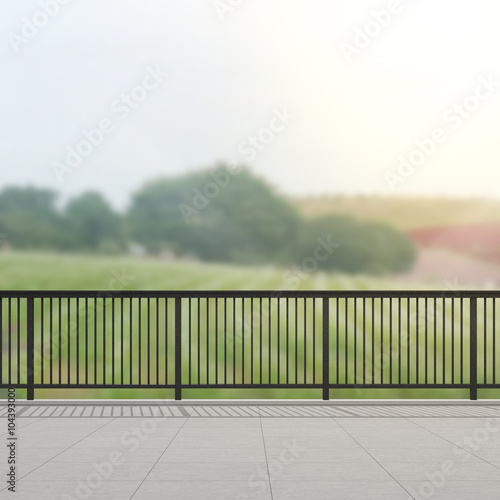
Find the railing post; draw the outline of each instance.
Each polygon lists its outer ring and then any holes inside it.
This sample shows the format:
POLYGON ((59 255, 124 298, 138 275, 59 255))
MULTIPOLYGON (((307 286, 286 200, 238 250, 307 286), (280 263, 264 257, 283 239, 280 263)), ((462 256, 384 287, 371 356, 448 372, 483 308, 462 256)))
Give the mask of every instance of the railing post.
POLYGON ((28 297, 27 300, 27 400, 34 400, 34 297, 28 297))
POLYGON ((175 400, 182 400, 181 394, 182 372, 181 368, 182 348, 182 308, 181 297, 176 297, 175 300, 175 400))
POLYGON ((323 313, 323 400, 329 400, 329 356, 329 298, 324 296, 322 305, 323 313))
POLYGON ((470 297, 470 310, 469 314, 470 320, 470 364, 469 362, 470 370, 470 400, 477 400, 477 297, 470 297))

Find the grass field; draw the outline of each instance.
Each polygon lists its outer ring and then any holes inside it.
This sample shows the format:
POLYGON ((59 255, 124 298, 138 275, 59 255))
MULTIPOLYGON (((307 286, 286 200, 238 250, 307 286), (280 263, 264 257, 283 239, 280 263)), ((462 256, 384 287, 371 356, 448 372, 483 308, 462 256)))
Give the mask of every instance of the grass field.
MULTIPOLYGON (((281 308, 278 313, 278 298, 265 304, 264 312, 245 298, 245 302, 227 304, 203 301, 192 304, 191 315, 184 315, 183 334, 183 359, 191 358, 195 364, 190 374, 184 362, 183 380, 200 377, 200 383, 226 377, 229 382, 248 382, 253 375, 258 379, 262 371, 262 382, 291 379, 312 381, 314 375, 311 369, 314 358, 321 361, 321 346, 317 337, 313 345, 313 331, 319 337, 322 319, 321 302, 279 299, 281 308), (284 330, 285 317, 297 318, 298 329, 284 330), (228 321, 229 338, 223 335, 224 321, 228 321), (269 355, 269 344, 279 356, 269 355), (199 354, 201 360, 199 370, 195 363, 199 354), (201 320, 198 337, 198 307, 201 320), (263 318, 262 331, 256 329, 263 318), (217 349, 219 364, 215 363, 217 349), (278 330, 278 317, 282 326, 278 330)), ((397 307, 390 311, 390 302, 366 302, 366 311, 351 299, 332 303, 330 328, 339 335, 332 338, 330 349, 332 381, 338 376, 339 382, 359 383, 364 379, 377 383, 382 373, 385 381, 396 376, 401 365, 402 382, 413 381, 422 380, 427 372, 430 381, 436 372, 436 382, 459 380, 461 368, 467 379, 468 363, 460 364, 460 339, 467 348, 467 310, 463 337, 458 336, 458 306, 452 310, 451 303, 426 304, 422 301, 417 315, 416 303, 401 302, 401 319, 397 307), (422 349, 428 340, 428 364, 422 354, 417 361, 415 345, 422 349), (429 330, 427 339, 422 328, 426 318, 430 325, 435 317, 437 321, 436 330, 429 330), (379 324, 380 308, 384 308, 384 325, 379 324), (354 375, 345 376, 346 365, 354 375), (455 337, 451 337, 452 325, 456 326, 455 337), (452 357, 455 371, 450 371, 452 357)), ((167 262, 126 257, 100 257, 26 253, 1 253, 0 258, 0 285, 3 290, 107 290, 118 289, 141 290, 287 290, 285 269, 267 268, 250 268, 182 262, 167 262)), ((161 336, 164 325, 173 330, 173 317, 165 317, 165 304, 142 301, 133 305, 135 313, 131 324, 129 317, 130 304, 125 303, 125 314, 113 306, 110 299, 100 299, 106 302, 105 316, 102 303, 77 319, 78 328, 83 331, 86 318, 91 325, 88 340, 76 335, 76 328, 65 328, 71 318, 75 319, 77 303, 63 304, 60 329, 57 314, 52 323, 54 332, 62 331, 69 340, 60 354, 56 346, 51 357, 61 360, 64 374, 73 381, 84 373, 82 367, 76 369, 76 345, 87 346, 87 366, 97 369, 97 383, 105 375, 107 380, 142 376, 172 381, 172 366, 165 362, 164 351, 173 352, 173 345, 166 346, 161 336), (120 369, 122 359, 127 363, 132 359, 133 372, 120 369), (94 346, 104 342, 107 348, 105 358, 100 348, 94 357, 94 346), (151 335, 146 335, 147 325, 148 308, 152 316, 151 335), (115 320, 117 335, 112 337, 108 327, 115 320), (142 313, 140 329, 138 319, 139 308, 142 313), (65 370, 71 360, 68 376, 65 370), (142 355, 138 357, 139 341, 142 355), (102 324, 104 316, 108 329, 102 324)), ((347 290, 402 289, 402 283, 387 279, 319 273, 303 277, 297 289, 347 290)), ((37 398, 171 398, 174 391, 155 389, 92 389, 78 390, 37 390, 37 398)), ((285 389, 253 390, 218 389, 202 390, 183 390, 183 398, 320 398, 320 390, 285 389)), ((331 391, 331 398, 468 398, 467 390, 344 389, 331 391)), ((2 317, 2 346, 5 359, 9 329, 16 329, 16 310, 12 313, 10 327, 5 302, 2 317)), ((50 305, 47 300, 43 306, 45 346, 49 345, 50 321, 50 305)), ((482 391, 479 397, 498 397, 498 391, 482 391)), ((39 303, 35 311, 37 323, 41 320, 42 309, 39 303)), ((315 380, 321 381, 321 365, 318 361, 315 380)), ((492 327, 491 304, 485 319, 492 327)), ((47 359, 43 371, 45 378, 50 375, 47 359)), ((491 361, 486 376, 491 379, 493 369, 491 361)), ((416 284, 406 288, 423 289, 429 287, 416 284)), ((45 353, 38 339, 37 350, 45 353)), ((479 349, 485 349, 480 338, 479 349)), ((481 322, 484 315, 481 309, 479 316, 481 322)), ((26 339, 21 337, 21 350, 26 339)), ((53 312, 59 311, 54 303, 53 312)))

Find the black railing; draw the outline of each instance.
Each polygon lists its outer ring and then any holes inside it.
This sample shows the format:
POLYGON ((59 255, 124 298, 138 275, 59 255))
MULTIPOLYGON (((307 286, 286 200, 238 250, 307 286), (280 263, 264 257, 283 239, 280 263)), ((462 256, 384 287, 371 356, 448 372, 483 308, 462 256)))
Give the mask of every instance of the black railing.
POLYGON ((470 390, 470 399, 477 399, 477 389, 500 388, 496 367, 496 301, 500 292, 484 291, 129 291, 114 292, 82 291, 18 292, 0 291, 0 386, 27 389, 27 399, 33 399, 35 389, 56 388, 155 388, 175 389, 175 399, 181 399, 183 389, 230 388, 308 388, 322 390, 323 399, 330 399, 330 390, 345 388, 458 388, 470 390))

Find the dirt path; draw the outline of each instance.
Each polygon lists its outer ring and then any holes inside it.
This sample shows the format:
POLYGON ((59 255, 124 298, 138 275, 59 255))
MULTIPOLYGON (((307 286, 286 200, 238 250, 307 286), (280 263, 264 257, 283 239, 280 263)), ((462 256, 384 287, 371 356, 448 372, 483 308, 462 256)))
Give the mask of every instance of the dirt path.
POLYGON ((480 288, 500 288, 500 266, 486 262, 473 259, 469 257, 443 250, 436 250, 429 249, 420 251, 419 257, 414 269, 409 273, 399 277, 404 280, 424 282, 429 281, 457 286, 474 286, 480 288))

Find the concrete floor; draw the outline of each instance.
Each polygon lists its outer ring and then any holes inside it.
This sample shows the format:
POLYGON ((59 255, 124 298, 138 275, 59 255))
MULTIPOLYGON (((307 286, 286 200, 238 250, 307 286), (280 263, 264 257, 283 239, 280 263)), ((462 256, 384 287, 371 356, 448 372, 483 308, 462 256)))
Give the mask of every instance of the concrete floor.
MULTIPOLYGON (((163 402, 132 406, 125 402, 93 405, 65 402, 46 404, 17 402, 17 493, 13 496, 2 479, 0 497, 19 500, 94 499, 124 500, 187 499, 272 499, 277 500, 310 499, 363 500, 414 499, 487 500, 500 498, 500 406, 493 404, 441 405, 327 404, 290 403, 283 405, 244 403, 194 405, 188 402, 181 405, 163 402)), ((0 468, 3 478, 7 472, 6 445, 1 444, 0 468)), ((7 439, 7 419, 1 418, 0 430, 4 444, 7 439)))

